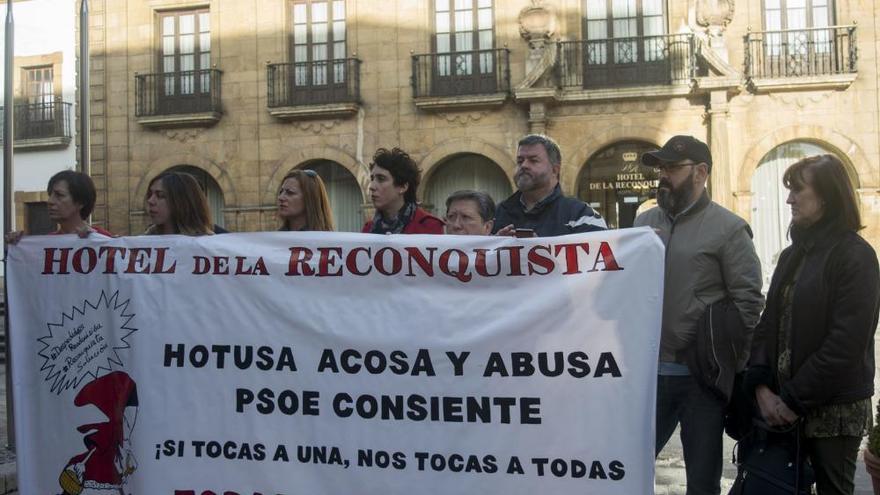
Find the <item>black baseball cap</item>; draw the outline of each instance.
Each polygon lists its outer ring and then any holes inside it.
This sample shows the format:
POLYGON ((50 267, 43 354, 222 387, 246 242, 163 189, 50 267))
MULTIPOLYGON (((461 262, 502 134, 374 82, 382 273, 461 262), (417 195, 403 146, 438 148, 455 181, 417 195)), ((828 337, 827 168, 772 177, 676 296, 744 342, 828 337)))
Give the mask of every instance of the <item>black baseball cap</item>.
POLYGON ((677 162, 690 159, 696 163, 706 163, 710 172, 712 165, 712 157, 708 146, 703 142, 691 136, 683 135, 678 135, 671 138, 658 150, 644 153, 641 157, 641 163, 646 166, 652 167, 661 162, 677 162))

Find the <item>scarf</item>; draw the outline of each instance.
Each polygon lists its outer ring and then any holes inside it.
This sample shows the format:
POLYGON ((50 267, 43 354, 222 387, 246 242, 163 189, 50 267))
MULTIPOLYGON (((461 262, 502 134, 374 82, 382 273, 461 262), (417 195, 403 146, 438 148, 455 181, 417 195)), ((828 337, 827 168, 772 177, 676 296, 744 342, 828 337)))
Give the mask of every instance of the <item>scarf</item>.
POLYGON ((416 203, 405 203, 404 207, 398 212, 397 216, 389 220, 384 219, 381 212, 377 211, 374 216, 372 228, 370 232, 377 234, 400 234, 413 217, 416 209, 416 203))

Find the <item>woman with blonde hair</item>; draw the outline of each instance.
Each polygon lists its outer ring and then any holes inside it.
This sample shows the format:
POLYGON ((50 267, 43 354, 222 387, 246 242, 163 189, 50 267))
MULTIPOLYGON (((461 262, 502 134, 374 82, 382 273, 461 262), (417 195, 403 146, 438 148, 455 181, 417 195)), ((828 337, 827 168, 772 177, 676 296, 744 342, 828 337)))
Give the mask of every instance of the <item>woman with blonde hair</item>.
POLYGON ((333 217, 327 193, 322 179, 314 170, 304 169, 290 171, 284 178, 277 197, 278 211, 278 216, 282 223, 279 230, 284 231, 334 231, 333 217))
POLYGON ((181 172, 167 171, 160 174, 150 182, 145 199, 145 208, 152 222, 145 233, 149 235, 178 234, 194 236, 215 234, 215 231, 205 195, 195 178, 189 174, 181 172))

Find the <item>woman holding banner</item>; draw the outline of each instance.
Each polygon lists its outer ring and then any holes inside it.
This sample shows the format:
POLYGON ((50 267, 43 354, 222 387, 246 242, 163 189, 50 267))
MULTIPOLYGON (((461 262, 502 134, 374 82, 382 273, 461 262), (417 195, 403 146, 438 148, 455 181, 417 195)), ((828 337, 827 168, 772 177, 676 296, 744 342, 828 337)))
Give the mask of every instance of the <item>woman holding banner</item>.
POLYGON ((217 229, 212 223, 207 201, 204 193, 194 177, 189 174, 181 172, 166 171, 157 176, 150 182, 145 199, 145 208, 152 222, 145 233, 149 235, 157 235, 178 234, 194 236, 214 234, 217 229))
POLYGON ((329 200, 322 178, 313 170, 303 169, 290 171, 284 178, 278 194, 278 216, 282 223, 279 231, 334 231, 334 223, 329 200))
POLYGON ((420 181, 420 171, 414 160, 404 151, 398 148, 388 149, 380 148, 375 152, 370 168, 370 183, 369 190, 376 212, 373 219, 364 225, 362 232, 380 234, 442 234, 444 225, 443 221, 417 206, 416 191, 420 181))
POLYGON ((856 462, 860 441, 870 424, 874 368, 873 341, 880 303, 880 271, 875 251, 857 232, 863 228, 855 192, 843 164, 831 154, 806 158, 792 165, 784 174, 783 183, 790 191, 787 203, 791 205, 792 221, 789 229, 792 245, 782 252, 772 278, 765 310, 755 333, 749 369, 746 376, 746 390, 755 398, 761 414, 770 426, 783 427, 802 420, 804 448, 814 470, 819 494, 853 494, 856 462))
MULTIPOLYGON (((93 210, 96 200, 96 191, 93 181, 87 174, 70 170, 64 170, 53 175, 48 182, 47 191, 48 195, 47 208, 49 218, 57 224, 57 229, 50 234, 71 234, 75 233, 81 237, 86 237, 93 232, 108 236, 113 235, 97 226, 88 225, 87 220, 93 210)), ((7 243, 14 244, 18 242, 23 234, 22 230, 6 234, 7 243)))

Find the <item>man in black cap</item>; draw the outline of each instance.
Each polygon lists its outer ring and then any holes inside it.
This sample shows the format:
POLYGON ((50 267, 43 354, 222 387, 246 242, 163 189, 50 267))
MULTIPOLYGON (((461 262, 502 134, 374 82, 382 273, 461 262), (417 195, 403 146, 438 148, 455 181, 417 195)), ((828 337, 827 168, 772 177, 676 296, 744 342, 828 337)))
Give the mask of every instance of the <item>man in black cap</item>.
POLYGON ((693 373, 696 360, 698 331, 704 328, 707 307, 729 301, 735 318, 737 312, 742 325, 734 325, 736 347, 733 358, 716 363, 723 369, 728 368, 731 374, 746 365, 751 333, 758 320, 763 304, 760 263, 755 251, 750 228, 744 220, 711 200, 706 190, 706 182, 711 171, 712 159, 708 146, 693 136, 673 136, 660 150, 645 153, 641 158, 643 165, 655 168, 658 175, 657 206, 638 216, 633 225, 653 227, 666 246, 665 280, 658 375, 655 455, 660 453, 679 423, 686 471, 688 495, 719 494, 722 465, 722 446, 724 395, 713 391, 702 382, 702 374, 693 373))

